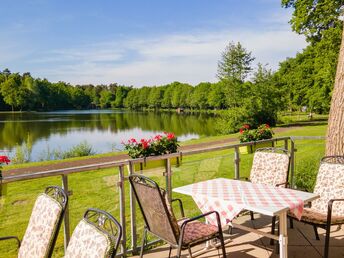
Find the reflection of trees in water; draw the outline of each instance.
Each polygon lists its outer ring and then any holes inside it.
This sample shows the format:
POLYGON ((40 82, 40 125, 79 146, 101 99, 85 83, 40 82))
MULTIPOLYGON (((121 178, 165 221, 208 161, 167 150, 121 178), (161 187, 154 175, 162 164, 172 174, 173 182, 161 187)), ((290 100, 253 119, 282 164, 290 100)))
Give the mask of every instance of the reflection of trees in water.
POLYGON ((65 135, 71 131, 80 130, 81 134, 84 131, 110 131, 114 133, 123 130, 135 128, 140 128, 146 131, 169 131, 174 132, 177 136, 185 134, 215 135, 214 123, 216 118, 206 114, 185 114, 150 112, 125 112, 121 113, 94 113, 90 114, 48 113, 0 113, 0 148, 12 148, 17 145, 21 145, 27 138, 29 133, 33 143, 41 139, 48 139, 51 134, 56 133, 61 135, 65 135))

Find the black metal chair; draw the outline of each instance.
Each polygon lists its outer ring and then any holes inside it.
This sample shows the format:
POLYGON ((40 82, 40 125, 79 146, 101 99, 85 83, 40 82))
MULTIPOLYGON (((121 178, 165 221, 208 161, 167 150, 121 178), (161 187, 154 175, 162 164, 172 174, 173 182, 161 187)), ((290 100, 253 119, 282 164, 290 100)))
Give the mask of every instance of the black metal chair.
MULTIPOLYGON (((223 257, 226 257, 226 254, 220 219, 218 212, 214 211, 206 213, 190 219, 188 217, 178 221, 174 215, 173 211, 165 191, 159 187, 157 183, 147 177, 140 175, 132 175, 128 177, 140 208, 145 222, 140 257, 143 257, 143 252, 146 242, 147 231, 165 241, 170 245, 169 256, 170 257, 172 248, 177 247, 177 257, 180 258, 182 250, 188 249, 190 255, 191 257, 191 247, 215 238, 220 240, 223 257), (211 214, 215 214, 217 221, 217 226, 206 224, 200 221, 201 218, 205 218, 211 214)), ((184 216, 184 212, 182 202, 178 199, 177 199, 171 201, 178 201, 181 209, 182 216, 184 216)))
MULTIPOLYGON (((311 207, 305 207, 300 221, 313 226, 316 239, 319 240, 319 236, 317 230, 318 227, 326 230, 325 239, 324 256, 325 258, 329 257, 329 250, 330 232, 331 226, 344 224, 344 156, 328 156, 322 158, 315 185, 314 193, 319 194, 320 197, 311 203, 311 207)), ((293 229, 293 220, 296 219, 293 214, 289 213, 290 225, 293 229)))
POLYGON ((19 248, 18 255, 19 258, 34 257, 51 257, 52 253, 57 237, 68 201, 68 198, 63 189, 57 186, 50 186, 45 189, 45 192, 39 195, 34 205, 27 229, 21 242, 16 236, 0 237, 0 240, 16 239, 19 248))
POLYGON ((106 257, 115 257, 122 235, 122 228, 118 221, 110 214, 104 211, 92 208, 90 208, 85 213, 83 218, 76 227, 72 235, 65 254, 64 258, 84 257, 88 257, 91 253, 93 257, 97 257, 101 258, 106 257))

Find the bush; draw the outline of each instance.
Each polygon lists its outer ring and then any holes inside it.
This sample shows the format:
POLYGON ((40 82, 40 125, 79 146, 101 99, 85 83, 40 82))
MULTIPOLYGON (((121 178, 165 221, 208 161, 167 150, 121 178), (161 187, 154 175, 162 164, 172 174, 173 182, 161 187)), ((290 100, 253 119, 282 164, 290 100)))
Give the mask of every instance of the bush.
POLYGON ((83 142, 71 148, 71 149, 62 153, 62 159, 77 157, 80 157, 93 155, 96 153, 92 150, 92 146, 86 141, 83 142))
POLYGON ((242 128, 240 128, 240 135, 239 139, 241 143, 244 142, 258 141, 259 140, 270 139, 272 138, 274 133, 268 124, 265 124, 261 125, 256 129, 250 129, 250 127, 248 124, 244 124, 242 128))

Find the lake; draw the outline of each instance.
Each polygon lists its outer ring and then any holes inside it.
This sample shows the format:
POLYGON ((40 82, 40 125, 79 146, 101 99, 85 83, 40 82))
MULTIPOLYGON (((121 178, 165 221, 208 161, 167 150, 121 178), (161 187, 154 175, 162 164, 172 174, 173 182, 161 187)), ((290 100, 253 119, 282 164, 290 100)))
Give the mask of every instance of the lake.
POLYGON ((217 134, 214 127, 217 118, 212 115, 201 113, 194 114, 184 113, 179 114, 174 112, 139 112, 115 110, 86 110, 82 111, 31 112, 15 113, 0 113, 0 150, 6 150, 5 154, 13 156, 15 152, 16 146, 23 146, 28 140, 32 142, 31 160, 35 161, 44 159, 48 152, 69 150, 71 147, 86 141, 90 144, 96 153, 104 153, 123 149, 121 142, 126 141, 131 138, 148 138, 156 134, 166 131, 175 133, 180 141, 198 138, 201 136, 209 136, 217 134))

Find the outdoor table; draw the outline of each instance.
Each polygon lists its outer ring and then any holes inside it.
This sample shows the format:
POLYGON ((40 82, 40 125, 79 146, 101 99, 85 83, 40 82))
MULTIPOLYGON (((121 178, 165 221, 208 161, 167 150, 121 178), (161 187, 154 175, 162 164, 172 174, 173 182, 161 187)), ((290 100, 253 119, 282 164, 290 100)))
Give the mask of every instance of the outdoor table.
MULTIPOLYGON (((244 230, 257 233, 266 237, 274 239, 279 241, 280 251, 280 257, 286 258, 288 255, 287 244, 288 246, 287 227, 287 212, 289 211, 295 214, 300 220, 303 210, 304 204, 320 197, 315 194, 291 189, 261 184, 256 184, 246 181, 235 180, 222 178, 217 178, 172 189, 175 192, 192 196, 198 207, 203 213, 215 210, 219 212, 221 219, 222 226, 229 224, 244 230), (255 229, 231 222, 242 210, 247 210, 270 216, 279 216, 279 236, 277 236, 255 229)), ((215 217, 208 217, 207 222, 211 224, 216 224, 215 217)))

